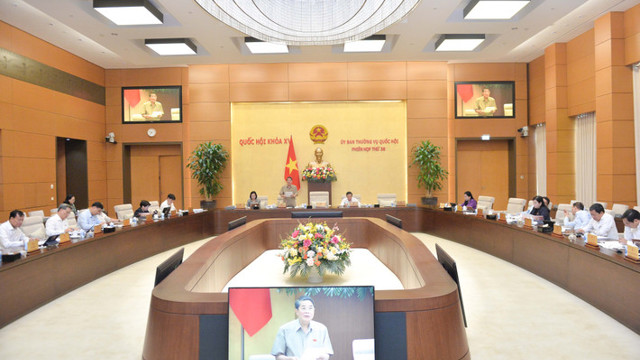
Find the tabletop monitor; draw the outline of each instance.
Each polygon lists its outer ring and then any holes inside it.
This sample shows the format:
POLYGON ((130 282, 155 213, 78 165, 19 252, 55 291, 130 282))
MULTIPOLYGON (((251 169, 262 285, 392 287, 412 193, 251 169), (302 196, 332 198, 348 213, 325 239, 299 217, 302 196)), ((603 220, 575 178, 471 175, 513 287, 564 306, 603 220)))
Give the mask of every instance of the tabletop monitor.
POLYGON ((374 330, 374 286, 339 287, 295 287, 229 288, 229 338, 228 359, 266 358, 270 355, 283 349, 288 352, 288 356, 298 356, 298 359, 315 359, 320 354, 332 352, 331 359, 352 359, 354 353, 367 354, 366 359, 374 359, 375 353, 374 330), (312 319, 312 332, 316 331, 312 346, 302 346, 298 348, 282 336, 281 328, 296 327, 298 314, 303 319, 312 319), (306 300, 300 301, 300 307, 296 312, 296 300, 307 295, 312 301, 306 300), (325 341, 325 334, 328 334, 328 341, 325 341))
POLYGON ((182 122, 182 86, 159 86, 157 87, 122 87, 122 100, 123 124, 138 123, 182 122))
POLYGON ((184 248, 182 248, 172 255, 166 260, 159 265, 156 270, 156 274, 155 279, 154 286, 156 286, 161 282, 182 263, 184 251, 184 248))
POLYGON ((398 218, 388 214, 386 214, 386 221, 391 224, 397 227, 402 229, 402 220, 398 218))
POLYGON ((436 252, 438 260, 446 271, 455 282, 458 287, 458 291, 465 327, 467 326, 466 316, 462 299, 461 291, 457 269, 456 261, 436 243, 436 252))
POLYGON ((228 231, 230 231, 238 227, 246 224, 247 217, 245 216, 229 222, 228 225, 228 231))
POLYGON ((514 118, 516 113, 515 104, 515 82, 511 81, 495 81, 491 82, 483 81, 475 82, 455 82, 455 118, 514 118))

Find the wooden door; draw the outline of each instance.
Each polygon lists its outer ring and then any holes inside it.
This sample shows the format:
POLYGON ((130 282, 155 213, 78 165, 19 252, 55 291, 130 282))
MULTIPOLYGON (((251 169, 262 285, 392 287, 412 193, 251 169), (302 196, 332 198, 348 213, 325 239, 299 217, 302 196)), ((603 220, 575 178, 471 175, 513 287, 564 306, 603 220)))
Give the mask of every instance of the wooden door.
POLYGON ((483 141, 477 140, 465 140, 457 142, 457 203, 463 202, 463 193, 468 190, 472 192, 473 196, 477 199, 480 195, 491 196, 495 197, 494 210, 505 210, 507 205, 509 194, 509 144, 508 140, 483 141))
POLYGON ((181 156, 159 156, 159 163, 160 182, 159 186, 160 190, 159 198, 162 203, 169 193, 176 195, 176 200, 174 206, 178 209, 183 208, 183 200, 180 195, 182 187, 182 160, 181 156))
POLYGON ((160 191, 159 188, 159 167, 158 156, 132 155, 131 158, 131 199, 134 210, 138 208, 141 200, 145 200, 150 201, 159 200, 158 196, 160 191))

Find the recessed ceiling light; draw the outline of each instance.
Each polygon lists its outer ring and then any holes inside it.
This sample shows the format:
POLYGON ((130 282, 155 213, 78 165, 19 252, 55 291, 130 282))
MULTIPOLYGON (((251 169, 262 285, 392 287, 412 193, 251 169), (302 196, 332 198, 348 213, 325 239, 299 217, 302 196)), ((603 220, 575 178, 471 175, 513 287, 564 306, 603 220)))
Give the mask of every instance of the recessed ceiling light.
POLYGON ((163 23, 163 14, 147 0, 93 0, 93 6, 95 10, 99 12, 117 25, 151 25, 163 23))
POLYGON ((287 45, 283 44, 268 42, 263 41, 252 37, 245 37, 245 43, 249 50, 253 54, 277 54, 290 53, 287 45))
POLYGON ((344 52, 380 52, 385 44, 386 39, 386 35, 373 35, 358 41, 352 41, 344 43, 344 52))
POLYGON ((197 52, 197 48, 195 44, 189 39, 183 38, 175 38, 173 39, 145 39, 145 45, 150 48, 158 54, 163 56, 176 55, 195 55, 197 52))
POLYGON ((472 0, 464 9, 463 13, 466 20, 503 20, 510 19, 523 8, 530 3, 530 0, 472 0))
POLYGON ((435 51, 472 51, 478 46, 485 40, 485 34, 446 34, 440 36, 435 45, 435 51))

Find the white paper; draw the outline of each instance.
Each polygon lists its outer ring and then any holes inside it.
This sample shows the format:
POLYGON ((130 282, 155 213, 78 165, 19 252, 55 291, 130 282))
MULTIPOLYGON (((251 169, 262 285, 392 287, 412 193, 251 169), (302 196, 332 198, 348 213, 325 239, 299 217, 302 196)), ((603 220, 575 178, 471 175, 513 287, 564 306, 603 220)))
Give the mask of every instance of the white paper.
POLYGON ((322 355, 327 354, 327 353, 326 349, 322 348, 306 348, 304 353, 300 359, 301 360, 315 360, 322 355))

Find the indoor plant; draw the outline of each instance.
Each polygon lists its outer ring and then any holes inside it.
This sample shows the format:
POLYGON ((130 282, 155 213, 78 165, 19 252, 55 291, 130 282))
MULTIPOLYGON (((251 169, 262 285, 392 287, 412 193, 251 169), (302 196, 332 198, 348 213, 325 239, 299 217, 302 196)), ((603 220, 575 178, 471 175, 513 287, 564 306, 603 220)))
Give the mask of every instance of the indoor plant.
POLYGON ((228 153, 221 144, 214 144, 211 142, 206 142, 198 145, 193 151, 191 155, 188 159, 187 167, 191 170, 191 177, 196 180, 200 186, 199 192, 206 199, 201 201, 201 208, 215 208, 216 202, 212 198, 219 194, 223 188, 220 178, 222 172, 226 166, 226 163, 229 157, 228 153))
POLYGON ((442 167, 440 157, 440 151, 441 147, 435 145, 428 140, 426 140, 415 147, 412 151, 413 160, 412 164, 414 164, 418 167, 419 171, 417 178, 419 187, 423 186, 427 192, 427 197, 422 198, 423 205, 437 205, 437 197, 432 196, 433 191, 442 190, 442 182, 447 178, 448 172, 442 167))

